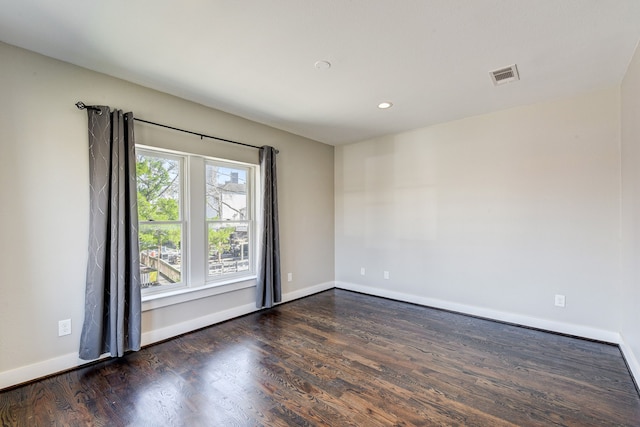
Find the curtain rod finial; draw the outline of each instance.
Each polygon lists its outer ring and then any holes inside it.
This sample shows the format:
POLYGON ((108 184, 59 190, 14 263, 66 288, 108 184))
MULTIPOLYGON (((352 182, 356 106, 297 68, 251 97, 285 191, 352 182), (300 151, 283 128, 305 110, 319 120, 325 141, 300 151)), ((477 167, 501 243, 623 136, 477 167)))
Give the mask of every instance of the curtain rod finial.
POLYGON ((99 107, 95 106, 88 106, 81 101, 80 101, 75 104, 78 109, 83 110, 88 109, 97 111, 97 114, 100 115, 102 114, 102 110, 99 107))

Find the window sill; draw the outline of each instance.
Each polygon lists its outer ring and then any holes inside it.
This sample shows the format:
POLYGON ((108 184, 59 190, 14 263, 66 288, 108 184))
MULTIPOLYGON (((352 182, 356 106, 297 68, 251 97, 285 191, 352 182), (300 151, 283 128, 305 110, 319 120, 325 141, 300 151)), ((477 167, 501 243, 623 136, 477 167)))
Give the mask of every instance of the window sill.
POLYGON ((146 295, 142 295, 142 312, 147 311, 172 305, 226 293, 249 288, 256 286, 256 275, 247 277, 232 279, 227 281, 214 283, 196 287, 186 287, 165 292, 146 295))

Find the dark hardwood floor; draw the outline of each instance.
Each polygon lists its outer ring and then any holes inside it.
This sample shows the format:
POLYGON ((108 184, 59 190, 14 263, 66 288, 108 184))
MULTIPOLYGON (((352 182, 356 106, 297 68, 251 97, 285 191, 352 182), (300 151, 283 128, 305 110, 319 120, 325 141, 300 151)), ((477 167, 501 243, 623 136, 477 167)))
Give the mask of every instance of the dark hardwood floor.
POLYGON ((130 354, 121 359, 107 361, 0 393, 0 419, 2 426, 290 426, 294 425, 369 426, 449 425, 468 426, 640 426, 640 399, 618 347, 576 339, 340 290, 332 290, 205 329, 130 354))

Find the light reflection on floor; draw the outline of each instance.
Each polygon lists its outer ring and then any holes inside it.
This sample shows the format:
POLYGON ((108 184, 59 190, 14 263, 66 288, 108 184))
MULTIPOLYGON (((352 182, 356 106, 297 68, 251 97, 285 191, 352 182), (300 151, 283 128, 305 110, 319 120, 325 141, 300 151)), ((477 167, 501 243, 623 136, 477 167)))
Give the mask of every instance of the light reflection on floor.
POLYGON ((158 419, 158 414, 171 425, 227 425, 242 424, 242 420, 235 418, 239 414, 247 413, 258 414, 269 410, 272 405, 260 406, 261 385, 256 379, 255 369, 265 369, 260 362, 265 353, 259 348, 242 343, 227 342, 213 350, 206 364, 188 369, 181 375, 165 376, 162 381, 148 384, 139 394, 135 406, 136 415, 132 425, 147 425, 151 419, 158 419), (230 414, 236 414, 233 419, 227 418, 230 414))

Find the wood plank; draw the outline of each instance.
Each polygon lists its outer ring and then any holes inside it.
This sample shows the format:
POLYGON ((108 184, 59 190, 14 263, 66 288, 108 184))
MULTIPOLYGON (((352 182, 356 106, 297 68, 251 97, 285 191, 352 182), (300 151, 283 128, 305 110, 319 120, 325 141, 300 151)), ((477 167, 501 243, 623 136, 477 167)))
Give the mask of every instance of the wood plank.
POLYGON ((0 393, 0 426, 58 425, 63 426, 105 425, 240 426, 254 425, 275 426, 392 426, 430 425, 491 426, 605 425, 640 426, 640 399, 620 352, 615 346, 567 337, 341 290, 332 290, 191 333, 126 355, 0 393))

